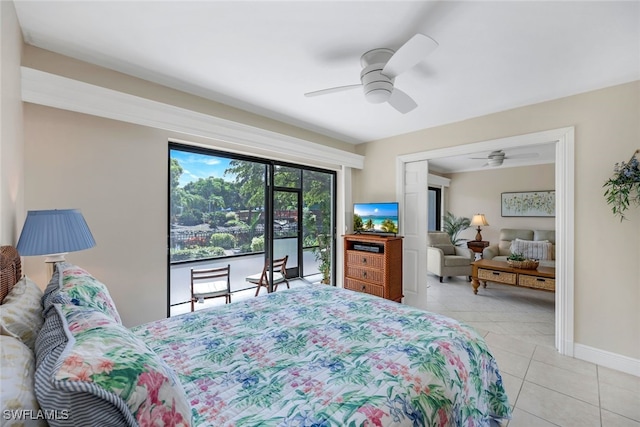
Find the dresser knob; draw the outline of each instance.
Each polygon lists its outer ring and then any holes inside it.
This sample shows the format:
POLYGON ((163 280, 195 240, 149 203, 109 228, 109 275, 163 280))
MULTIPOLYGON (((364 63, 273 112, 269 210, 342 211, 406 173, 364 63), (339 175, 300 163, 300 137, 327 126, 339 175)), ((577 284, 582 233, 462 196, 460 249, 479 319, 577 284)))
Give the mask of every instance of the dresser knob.
POLYGON ((365 264, 367 263, 367 259, 366 258, 362 258, 362 263, 365 264))
POLYGON ((365 291, 366 290, 366 286, 364 285, 362 285, 362 291, 365 291))
POLYGON ((365 272, 363 272, 363 277, 366 278, 367 277, 367 273, 365 272))

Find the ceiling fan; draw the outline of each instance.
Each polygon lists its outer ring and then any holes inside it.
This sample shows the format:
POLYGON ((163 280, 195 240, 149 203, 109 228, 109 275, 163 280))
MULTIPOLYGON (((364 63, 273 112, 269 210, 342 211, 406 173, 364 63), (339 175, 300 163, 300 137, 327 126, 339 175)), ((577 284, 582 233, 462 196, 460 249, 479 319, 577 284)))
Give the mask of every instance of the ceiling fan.
POLYGON ((416 102, 406 93, 394 86, 395 77, 410 69, 422 60, 437 48, 438 43, 428 36, 417 33, 396 51, 385 48, 379 48, 371 50, 363 54, 360 61, 363 68, 360 74, 361 83, 331 88, 305 93, 306 98, 359 88, 363 89, 366 100, 371 103, 380 103, 387 102, 402 114, 408 113, 417 107, 416 102))
POLYGON ((483 167, 488 166, 494 167, 501 166, 505 160, 518 159, 535 158, 540 155, 537 153, 526 153, 511 155, 507 156, 503 150, 496 150, 491 152, 485 157, 473 157, 470 159, 478 159, 487 160, 487 163, 484 164, 483 167))

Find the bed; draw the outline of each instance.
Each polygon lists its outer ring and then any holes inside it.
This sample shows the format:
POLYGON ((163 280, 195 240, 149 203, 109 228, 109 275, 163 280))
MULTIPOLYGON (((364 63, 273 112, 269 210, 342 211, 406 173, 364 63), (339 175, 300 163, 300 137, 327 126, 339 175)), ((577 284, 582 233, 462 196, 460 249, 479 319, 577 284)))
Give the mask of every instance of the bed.
POLYGON ((130 329, 124 327, 106 286, 78 266, 60 262, 41 299, 43 322, 35 343, 35 396, 50 425, 313 426, 488 426, 512 415, 497 365, 482 338, 471 328, 452 319, 368 295, 324 285, 312 285, 285 290, 219 307, 160 320, 130 329))

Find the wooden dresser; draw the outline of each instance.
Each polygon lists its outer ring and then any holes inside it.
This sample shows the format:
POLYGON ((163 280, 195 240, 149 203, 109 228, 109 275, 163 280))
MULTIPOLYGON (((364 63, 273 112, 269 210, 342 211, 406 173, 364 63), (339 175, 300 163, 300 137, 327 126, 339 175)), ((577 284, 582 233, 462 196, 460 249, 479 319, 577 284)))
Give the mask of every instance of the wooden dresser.
POLYGON ((345 255, 344 260, 344 288, 374 295, 401 303, 402 296, 402 237, 390 237, 365 234, 352 234, 344 236, 345 255))

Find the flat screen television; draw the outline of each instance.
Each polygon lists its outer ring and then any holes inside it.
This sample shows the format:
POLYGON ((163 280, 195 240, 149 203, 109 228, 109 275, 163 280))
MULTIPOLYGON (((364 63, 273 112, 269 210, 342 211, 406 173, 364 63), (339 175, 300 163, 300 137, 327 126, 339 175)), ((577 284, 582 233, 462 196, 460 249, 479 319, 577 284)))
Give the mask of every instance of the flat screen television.
POLYGON ((397 202, 384 202, 380 203, 354 203, 354 233, 376 233, 393 235, 397 235, 399 227, 399 214, 397 202))

